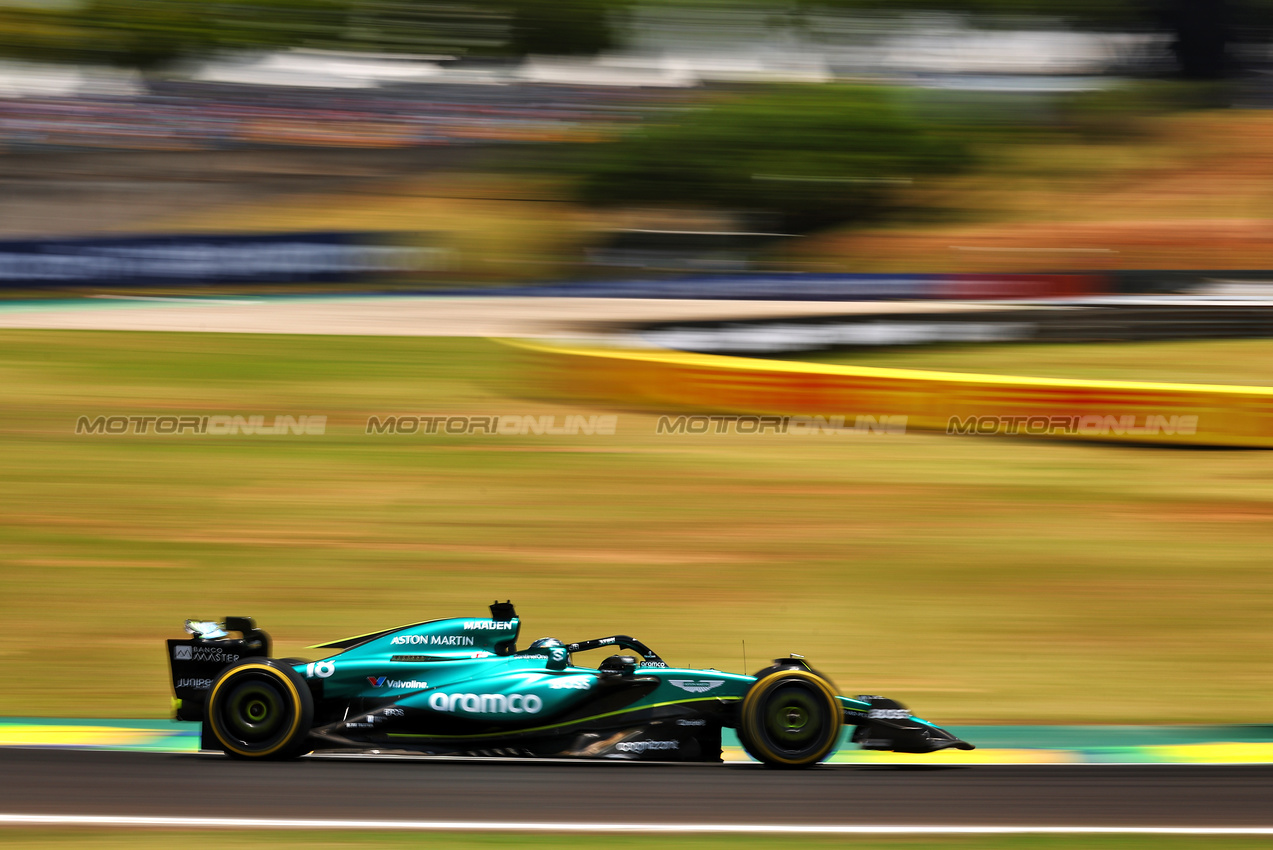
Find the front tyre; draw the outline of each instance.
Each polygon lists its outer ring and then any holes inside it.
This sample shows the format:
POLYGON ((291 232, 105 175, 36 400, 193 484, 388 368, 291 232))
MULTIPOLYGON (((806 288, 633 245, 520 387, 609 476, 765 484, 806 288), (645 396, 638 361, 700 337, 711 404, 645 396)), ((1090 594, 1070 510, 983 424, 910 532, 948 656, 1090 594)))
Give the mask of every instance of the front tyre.
POLYGON ((831 685, 815 672, 798 669, 781 669, 764 675, 754 683, 744 698, 740 713, 739 736, 742 746, 754 758, 770 767, 799 768, 811 766, 827 758, 837 744, 844 715, 831 685))
POLYGON ((308 751, 306 743, 313 720, 313 698, 303 679, 285 663, 270 659, 249 659, 226 669, 211 685, 205 708, 206 724, 216 745, 233 758, 278 760, 294 758, 308 751))

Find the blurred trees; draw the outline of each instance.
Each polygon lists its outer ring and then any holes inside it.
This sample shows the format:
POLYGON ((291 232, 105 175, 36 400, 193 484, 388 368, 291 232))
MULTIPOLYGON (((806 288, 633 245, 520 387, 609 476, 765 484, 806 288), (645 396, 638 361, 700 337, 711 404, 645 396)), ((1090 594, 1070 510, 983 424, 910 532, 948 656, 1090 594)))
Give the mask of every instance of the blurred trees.
POLYGON ((63 6, 32 6, 0 8, 0 51, 9 56, 42 60, 108 63, 148 68, 186 56, 221 49, 275 48, 313 41, 321 43, 338 38, 345 26, 349 3, 345 0, 87 0, 82 4, 63 6))
POLYGON ((476 0, 236 0, 87 0, 79 4, 36 6, 0 6, 0 55, 56 61, 101 62, 149 68, 181 58, 227 49, 268 49, 298 46, 355 50, 502 54, 592 54, 615 45, 611 21, 626 5, 627 0, 507 0, 499 4, 476 0))
POLYGON ((512 0, 511 8, 512 20, 510 51, 516 55, 540 54, 551 55, 591 55, 617 46, 613 18, 626 4, 618 0, 557 0, 553 3, 542 0, 512 0))
POLYGON ((970 164, 972 156, 958 133, 910 118, 890 88, 831 85, 781 85, 734 97, 677 116, 675 122, 651 126, 611 143, 593 146, 580 154, 580 194, 583 201, 598 205, 709 206, 744 213, 784 232, 799 233, 839 224, 878 218, 896 199, 900 189, 924 175, 956 171, 970 164))

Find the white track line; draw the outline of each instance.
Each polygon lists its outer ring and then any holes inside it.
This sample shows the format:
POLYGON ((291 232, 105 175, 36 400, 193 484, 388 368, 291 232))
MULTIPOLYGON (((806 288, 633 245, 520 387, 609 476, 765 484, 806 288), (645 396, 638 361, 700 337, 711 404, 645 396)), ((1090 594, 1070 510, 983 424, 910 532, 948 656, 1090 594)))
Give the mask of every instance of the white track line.
POLYGON ((545 822, 437 821, 305 819, 207 817, 170 817, 0 814, 0 825, 266 829, 304 829, 503 832, 772 834, 877 835, 1015 835, 1024 834, 1093 835, 1097 834, 1243 836, 1273 836, 1273 827, 1182 827, 926 825, 680 824, 545 822))

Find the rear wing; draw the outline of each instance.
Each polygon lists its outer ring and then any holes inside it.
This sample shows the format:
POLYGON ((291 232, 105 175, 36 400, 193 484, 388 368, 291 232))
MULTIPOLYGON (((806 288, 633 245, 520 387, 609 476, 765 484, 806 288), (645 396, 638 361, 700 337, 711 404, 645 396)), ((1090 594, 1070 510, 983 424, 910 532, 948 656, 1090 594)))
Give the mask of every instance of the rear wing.
POLYGON ((203 707, 209 688, 223 669, 245 658, 269 657, 271 649, 271 640, 267 633, 257 628, 252 617, 226 617, 224 623, 198 623, 187 621, 186 629, 193 635, 189 639, 167 639, 168 658, 175 697, 176 720, 203 720, 203 707))

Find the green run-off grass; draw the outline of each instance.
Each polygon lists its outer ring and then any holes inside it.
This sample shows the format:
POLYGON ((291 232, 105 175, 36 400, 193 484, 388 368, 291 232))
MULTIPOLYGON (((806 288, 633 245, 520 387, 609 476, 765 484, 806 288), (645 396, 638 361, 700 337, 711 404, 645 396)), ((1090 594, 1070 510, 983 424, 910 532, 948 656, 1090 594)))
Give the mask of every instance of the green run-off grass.
POLYGON ((644 639, 673 663, 741 670, 744 640, 751 672, 775 656, 801 652, 848 693, 885 693, 939 722, 1066 723, 1267 722, 1273 709, 1273 575, 1267 561, 1273 533, 1273 452, 1185 451, 927 435, 655 436, 654 415, 527 400, 528 381, 496 343, 447 339, 4 331, 0 346, 0 715, 159 717, 170 710, 163 638, 179 636, 183 619, 250 614, 276 637, 276 654, 316 657, 305 645, 438 616, 481 615, 490 600, 512 598, 524 620, 523 640, 551 634, 571 641, 623 632, 644 639), (608 412, 619 415, 616 436, 366 435, 367 416, 406 413, 566 416, 608 412), (76 436, 79 415, 327 415, 324 436, 76 436))

